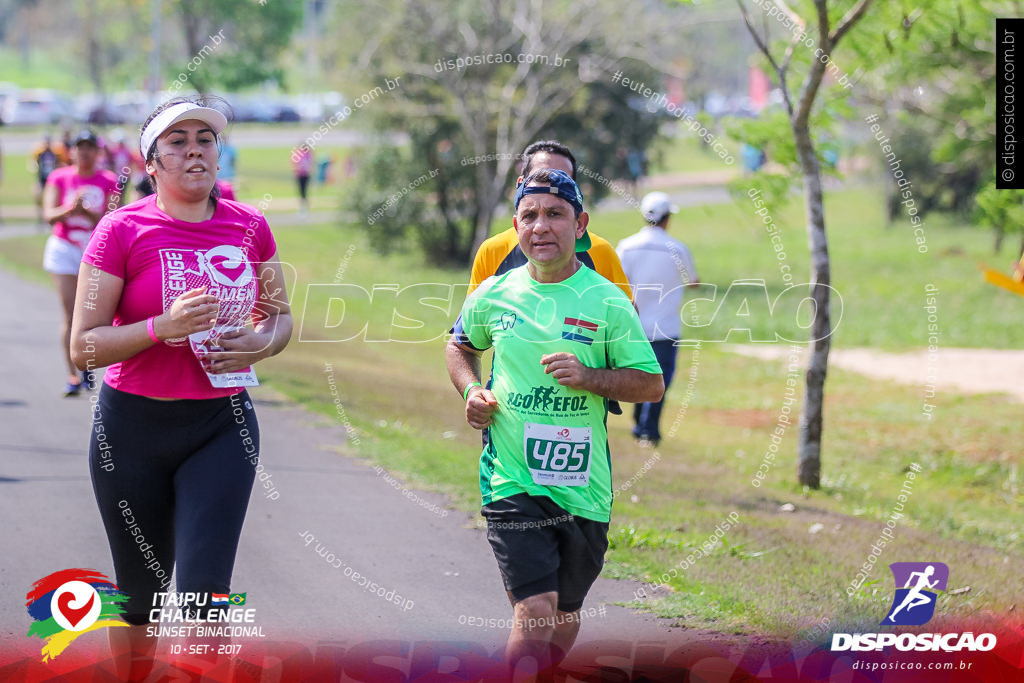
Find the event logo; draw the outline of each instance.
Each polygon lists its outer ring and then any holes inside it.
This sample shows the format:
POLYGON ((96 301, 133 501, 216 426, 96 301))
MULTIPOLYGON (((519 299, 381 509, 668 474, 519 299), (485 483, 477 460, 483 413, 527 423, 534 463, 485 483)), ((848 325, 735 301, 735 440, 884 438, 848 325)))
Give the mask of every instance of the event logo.
MULTIPOLYGON (((949 566, 940 562, 897 562, 890 564, 896 587, 893 602, 881 624, 885 626, 915 626, 925 624, 933 617, 938 593, 946 590, 949 574, 949 566)), ((961 633, 954 632, 940 633, 833 633, 830 651, 883 651, 889 647, 894 647, 899 651, 937 652, 990 651, 997 645, 997 637, 991 633, 981 633, 977 635, 970 631, 961 633)))
POLYGON ((501 313, 500 321, 501 329, 504 330, 512 329, 517 321, 517 316, 515 312, 509 311, 501 313))
POLYGON ((245 605, 247 593, 232 594, 210 593, 210 604, 213 606, 226 606, 230 604, 235 605, 245 605))
POLYGON ((897 562, 890 565, 895 581, 896 588, 892 606, 880 625, 922 625, 928 622, 934 614, 937 597, 937 593, 945 591, 948 582, 949 570, 946 564, 939 562, 897 562))
POLYGON ((129 599, 106 576, 94 570, 75 568, 56 572, 36 581, 26 598, 26 606, 29 614, 34 620, 26 635, 40 638, 46 641, 41 650, 44 662, 59 655, 77 638, 84 633, 108 627, 116 627, 129 625, 117 618, 123 611, 122 603, 129 599))

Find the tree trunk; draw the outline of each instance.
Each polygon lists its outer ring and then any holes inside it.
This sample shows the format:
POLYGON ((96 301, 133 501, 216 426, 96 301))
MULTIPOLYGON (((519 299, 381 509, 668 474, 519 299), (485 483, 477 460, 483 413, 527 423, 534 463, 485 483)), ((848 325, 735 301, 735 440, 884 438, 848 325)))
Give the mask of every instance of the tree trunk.
POLYGON ((1000 253, 1005 235, 1005 230, 1001 227, 995 227, 994 230, 995 235, 994 240, 994 254, 997 255, 1000 253))
POLYGON ((100 122, 105 124, 106 100, 104 82, 104 62, 98 31, 94 3, 89 1, 85 7, 85 18, 84 37, 86 44, 87 61, 89 66, 90 76, 94 88, 100 96, 101 112, 100 122))
POLYGON ((824 387, 827 371, 831 329, 830 322, 830 265, 824 219, 822 182, 819 164, 808 125, 798 123, 793 125, 793 132, 805 190, 805 206, 808 240, 811 257, 811 295, 816 305, 811 329, 813 344, 806 371, 804 400, 799 425, 799 454, 798 477, 801 484, 817 490, 820 485, 824 387))
MULTIPOLYGON (((199 53, 203 45, 201 41, 203 33, 200 29, 202 21, 202 14, 191 0, 183 0, 180 9, 185 41, 190 61, 199 53)), ((204 79, 201 74, 201 69, 189 74, 189 85, 202 95, 205 91, 204 79)))
POLYGON ((476 192, 476 204, 475 219, 473 227, 471 254, 475 254, 479 249, 482 242, 488 238, 495 213, 501 201, 505 173, 499 165, 498 174, 481 164, 477 175, 476 192))

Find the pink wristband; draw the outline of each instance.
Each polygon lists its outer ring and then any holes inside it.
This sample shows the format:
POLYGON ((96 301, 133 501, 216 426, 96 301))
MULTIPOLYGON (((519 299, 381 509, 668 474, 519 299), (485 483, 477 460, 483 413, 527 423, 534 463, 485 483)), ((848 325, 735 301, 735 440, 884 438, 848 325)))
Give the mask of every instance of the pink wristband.
POLYGON ((157 343, 161 343, 161 340, 157 336, 155 332, 154 325, 155 317, 157 316, 153 316, 147 319, 147 331, 149 336, 153 342, 157 343))

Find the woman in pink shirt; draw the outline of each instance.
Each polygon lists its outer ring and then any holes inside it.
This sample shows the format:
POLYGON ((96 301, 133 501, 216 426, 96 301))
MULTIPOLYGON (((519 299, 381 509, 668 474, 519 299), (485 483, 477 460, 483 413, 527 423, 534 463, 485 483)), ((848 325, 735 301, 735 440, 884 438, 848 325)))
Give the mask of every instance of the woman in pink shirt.
POLYGON ((178 591, 200 595, 187 609, 203 618, 219 607, 210 594, 228 594, 238 542, 256 472, 264 471, 259 456, 259 428, 246 387, 257 384, 252 365, 283 350, 291 335, 292 321, 274 239, 265 218, 251 206, 218 198, 214 191, 218 157, 217 136, 228 123, 221 111, 179 98, 158 107, 143 126, 140 148, 156 192, 102 218, 86 250, 80 273, 72 335, 72 358, 81 369, 109 366, 94 411, 90 464, 93 486, 113 557, 117 586, 129 596, 122 617, 133 627, 108 630, 119 671, 134 680, 147 672, 157 642, 145 634, 156 592, 166 592, 174 569, 178 591))
POLYGON ((121 195, 116 176, 109 171, 98 168, 99 149, 97 137, 88 129, 79 134, 74 143, 75 164, 53 170, 47 178, 42 199, 44 217, 53 227, 53 234, 49 237, 44 251, 43 266, 52 276, 62 304, 63 315, 61 337, 68 377, 64 390, 64 397, 77 395, 83 386, 93 388, 92 373, 83 373, 81 379, 70 357, 69 349, 72 314, 80 264, 84 248, 93 230, 102 216, 120 205, 121 195))

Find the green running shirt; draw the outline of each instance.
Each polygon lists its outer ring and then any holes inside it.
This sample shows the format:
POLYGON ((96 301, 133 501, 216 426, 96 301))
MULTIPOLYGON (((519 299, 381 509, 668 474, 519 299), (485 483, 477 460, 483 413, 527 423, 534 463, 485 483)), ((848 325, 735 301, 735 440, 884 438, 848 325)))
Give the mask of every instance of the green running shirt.
POLYGON ((571 352, 588 368, 631 368, 656 375, 662 372, 631 302, 617 286, 585 266, 561 283, 540 283, 532 279, 525 265, 485 281, 464 304, 460 324, 454 329, 460 340, 481 351, 494 346, 492 391, 499 403, 489 428, 490 441, 481 454, 480 481, 483 505, 519 493, 548 497, 571 514, 602 522, 609 522, 612 499, 611 468, 606 429, 607 400, 597 394, 561 386, 539 361, 544 354, 571 352))

